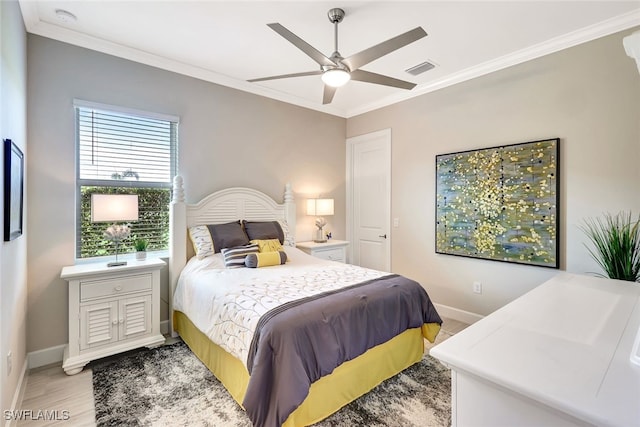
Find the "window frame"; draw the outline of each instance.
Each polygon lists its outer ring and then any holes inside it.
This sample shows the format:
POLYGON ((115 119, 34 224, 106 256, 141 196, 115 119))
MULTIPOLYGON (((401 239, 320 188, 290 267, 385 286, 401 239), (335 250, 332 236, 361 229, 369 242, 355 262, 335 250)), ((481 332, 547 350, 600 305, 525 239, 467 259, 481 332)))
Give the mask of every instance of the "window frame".
MULTIPOLYGON (((73 99, 74 112, 75 168, 75 237, 74 241, 76 261, 83 262, 94 261, 114 256, 110 255, 87 257, 81 257, 82 221, 82 199, 81 195, 82 187, 94 187, 117 188, 129 187, 134 188, 165 188, 170 190, 170 199, 174 179, 178 172, 178 151, 180 118, 177 116, 140 110, 131 108, 76 99, 73 99), (79 118, 80 109, 91 110, 127 115, 135 118, 159 120, 170 122, 171 133, 170 152, 170 177, 169 182, 149 181, 114 180, 96 179, 80 179, 80 122, 79 118)), ((159 255, 168 255, 168 248, 154 252, 159 255)), ((121 253, 122 257, 127 258, 128 253, 121 253)))

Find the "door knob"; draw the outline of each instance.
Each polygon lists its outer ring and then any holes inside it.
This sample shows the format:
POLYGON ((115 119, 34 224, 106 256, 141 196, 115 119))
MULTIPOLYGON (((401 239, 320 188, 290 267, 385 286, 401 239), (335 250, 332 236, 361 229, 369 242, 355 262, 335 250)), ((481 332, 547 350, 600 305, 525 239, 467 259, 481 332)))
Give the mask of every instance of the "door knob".
POLYGON ((380 238, 382 238, 386 239, 387 237, 386 233, 383 235, 379 235, 380 238))

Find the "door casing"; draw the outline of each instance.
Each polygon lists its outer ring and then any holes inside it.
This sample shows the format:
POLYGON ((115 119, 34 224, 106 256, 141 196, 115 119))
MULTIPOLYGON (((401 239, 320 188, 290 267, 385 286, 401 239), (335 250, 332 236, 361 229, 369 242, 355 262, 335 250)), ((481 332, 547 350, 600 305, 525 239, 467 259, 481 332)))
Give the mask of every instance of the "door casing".
POLYGON ((354 162, 357 161, 354 154, 357 144, 381 144, 383 148, 386 152, 381 165, 381 172, 386 175, 383 179, 386 181, 385 190, 381 196, 380 204, 383 216, 383 229, 382 233, 386 235, 386 239, 381 240, 384 250, 382 265, 375 268, 384 271, 391 271, 391 182, 391 129, 390 128, 346 139, 346 198, 347 202, 346 217, 346 226, 347 238, 350 243, 348 251, 348 258, 349 262, 359 261, 354 256, 356 250, 357 227, 356 221, 358 221, 353 212, 356 212, 355 205, 357 198, 355 193, 354 174, 357 168, 354 162))

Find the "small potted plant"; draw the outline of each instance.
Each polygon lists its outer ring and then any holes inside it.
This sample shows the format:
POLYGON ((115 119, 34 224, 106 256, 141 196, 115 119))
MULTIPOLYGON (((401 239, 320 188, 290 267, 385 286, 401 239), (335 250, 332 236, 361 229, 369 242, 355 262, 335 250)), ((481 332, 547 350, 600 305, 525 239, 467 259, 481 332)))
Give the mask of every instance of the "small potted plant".
POLYGON ((146 252, 148 245, 148 240, 141 238, 136 238, 134 241, 134 246, 136 250, 136 260, 140 260, 141 261, 146 259, 146 252))

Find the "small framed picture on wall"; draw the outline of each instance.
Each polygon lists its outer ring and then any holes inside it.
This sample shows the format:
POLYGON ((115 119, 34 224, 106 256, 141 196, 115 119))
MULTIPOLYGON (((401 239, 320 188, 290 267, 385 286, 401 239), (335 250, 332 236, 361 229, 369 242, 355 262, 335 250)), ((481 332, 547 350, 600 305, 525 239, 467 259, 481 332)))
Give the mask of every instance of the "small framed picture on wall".
POLYGON ((24 175, 24 155, 17 145, 10 139, 4 139, 4 207, 4 241, 10 241, 15 239, 22 235, 23 225, 23 197, 24 175))

